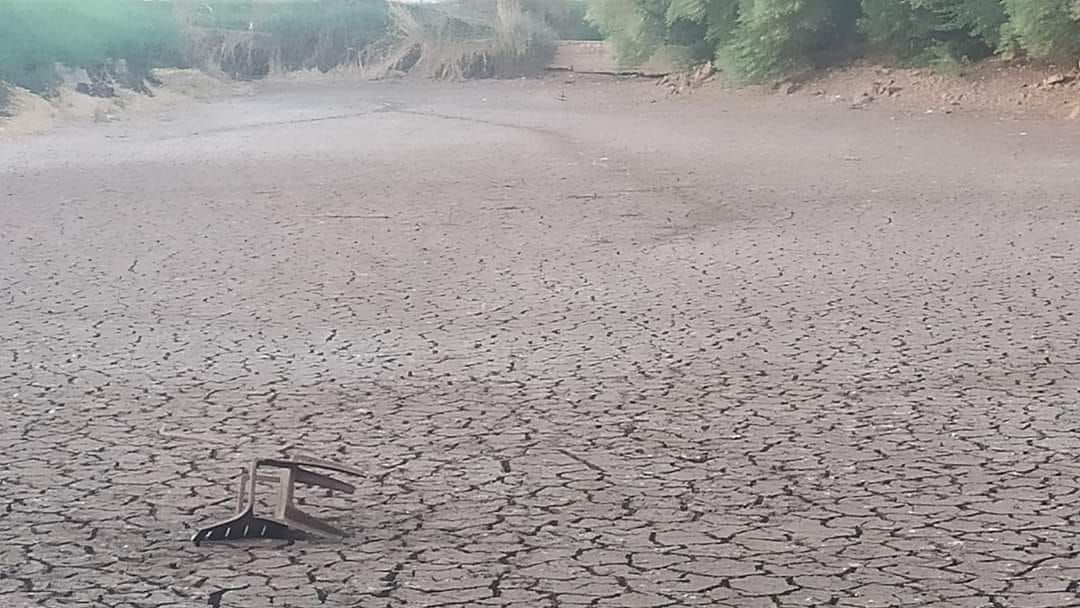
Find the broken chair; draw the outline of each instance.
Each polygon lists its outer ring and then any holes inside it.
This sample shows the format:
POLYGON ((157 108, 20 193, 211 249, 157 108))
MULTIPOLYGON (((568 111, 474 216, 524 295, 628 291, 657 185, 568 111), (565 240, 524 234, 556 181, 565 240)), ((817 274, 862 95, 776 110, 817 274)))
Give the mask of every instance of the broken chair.
POLYGON ((307 457, 269 458, 257 459, 245 470, 241 472, 238 482, 237 503, 237 514, 228 520, 198 531, 191 539, 197 545, 204 541, 218 541, 257 538, 290 539, 307 535, 346 536, 344 531, 299 509, 294 502, 295 484, 321 487, 349 494, 354 493, 356 488, 351 484, 308 469, 320 469, 362 477, 362 472, 354 468, 329 461, 307 457), (262 517, 255 514, 256 487, 259 482, 277 482, 276 502, 273 517, 262 517), (277 469, 271 474, 260 473, 261 468, 277 469))

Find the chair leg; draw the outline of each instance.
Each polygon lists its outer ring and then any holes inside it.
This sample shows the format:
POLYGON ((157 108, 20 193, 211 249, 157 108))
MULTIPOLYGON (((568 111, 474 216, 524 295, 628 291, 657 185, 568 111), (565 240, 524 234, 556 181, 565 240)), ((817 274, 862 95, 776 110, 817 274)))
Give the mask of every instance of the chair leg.
POLYGON ((289 468, 282 470, 279 474, 279 485, 275 510, 275 519, 284 523, 289 526, 310 534, 337 536, 348 536, 344 531, 303 511, 296 506, 294 501, 295 483, 307 472, 297 469, 289 468))
POLYGON ((294 471, 291 469, 283 469, 277 473, 276 478, 278 484, 274 509, 274 517, 280 521, 286 522, 288 514, 288 506, 292 504, 294 491, 294 471))
POLYGON ((336 527, 293 506, 286 507, 286 517, 284 520, 290 526, 310 533, 342 537, 347 537, 348 535, 345 531, 336 527))
POLYGON ((249 474, 246 469, 241 471, 238 481, 236 513, 242 513, 246 510, 248 497, 248 486, 249 474))
POLYGON ((312 472, 299 468, 293 469, 295 472, 294 479, 296 483, 312 486, 317 486, 350 494, 354 493, 356 489, 354 485, 322 474, 312 472))

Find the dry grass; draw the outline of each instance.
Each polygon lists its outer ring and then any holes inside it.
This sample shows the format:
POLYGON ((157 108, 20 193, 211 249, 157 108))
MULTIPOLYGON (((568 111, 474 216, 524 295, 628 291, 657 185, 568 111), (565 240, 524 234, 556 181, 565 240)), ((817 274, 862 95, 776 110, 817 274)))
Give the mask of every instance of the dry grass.
POLYGON ((246 7, 220 0, 206 4, 186 0, 176 0, 174 7, 182 34, 185 55, 191 65, 238 79, 256 79, 272 74, 316 69, 325 72, 358 64, 359 50, 384 37, 387 30, 386 4, 381 0, 324 0, 317 2, 298 0, 259 4, 246 7))
POLYGON ((417 5, 390 4, 390 18, 393 31, 388 40, 367 50, 361 57, 365 74, 371 78, 382 78, 395 73, 413 73, 430 78, 450 80, 515 77, 540 71, 549 63, 556 46, 555 34, 544 22, 544 16, 526 9, 519 0, 473 0, 466 2, 417 5))
POLYGON ((185 55, 191 64, 209 73, 221 75, 240 80, 247 80, 267 76, 273 68, 273 56, 269 36, 258 32, 227 30, 188 26, 183 28, 182 33, 185 55))

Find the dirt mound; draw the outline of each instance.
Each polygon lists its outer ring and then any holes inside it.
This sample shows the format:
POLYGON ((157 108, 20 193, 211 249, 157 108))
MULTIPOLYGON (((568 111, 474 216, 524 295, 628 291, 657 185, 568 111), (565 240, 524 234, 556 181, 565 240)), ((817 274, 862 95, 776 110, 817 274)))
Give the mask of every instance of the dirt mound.
POLYGON ((154 91, 156 96, 163 93, 177 95, 192 99, 205 100, 240 94, 252 94, 253 86, 249 83, 225 80, 211 76, 201 71, 188 69, 165 69, 155 71, 155 76, 163 83, 154 91))
POLYGON ((78 93, 72 89, 61 89, 57 95, 47 100, 23 89, 15 88, 10 91, 9 108, 10 117, 0 118, 0 135, 21 135, 45 132, 63 124, 91 121, 98 122, 107 122, 113 119, 119 108, 121 97, 104 99, 78 93))
POLYGON ((0 116, 0 137, 43 133, 62 126, 94 122, 104 123, 127 119, 135 115, 163 111, 197 100, 206 100, 251 92, 250 85, 220 80, 195 70, 170 69, 157 71, 155 75, 161 84, 151 90, 151 96, 116 87, 112 96, 98 96, 82 93, 77 90, 82 80, 76 72, 64 73, 64 83, 55 95, 46 99, 23 89, 15 88, 11 90, 7 117, 0 116))

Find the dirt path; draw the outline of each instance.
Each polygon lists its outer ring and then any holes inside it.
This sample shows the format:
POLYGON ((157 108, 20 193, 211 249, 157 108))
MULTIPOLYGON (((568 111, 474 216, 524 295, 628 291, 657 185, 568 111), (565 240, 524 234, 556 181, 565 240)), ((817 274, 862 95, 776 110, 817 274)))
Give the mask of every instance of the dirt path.
POLYGON ((1077 533, 1080 319, 1076 138, 1052 124, 888 115, 824 108, 802 112, 736 99, 723 103, 660 100, 646 85, 546 82, 459 85, 266 85, 260 95, 226 100, 126 123, 0 142, 0 404, 0 564, 5 606, 615 606, 940 606, 1080 606, 1077 533), (192 530, 229 515, 229 484, 244 459, 292 447, 369 468, 355 497, 318 497, 313 507, 353 533, 346 541, 191 546, 192 530))

